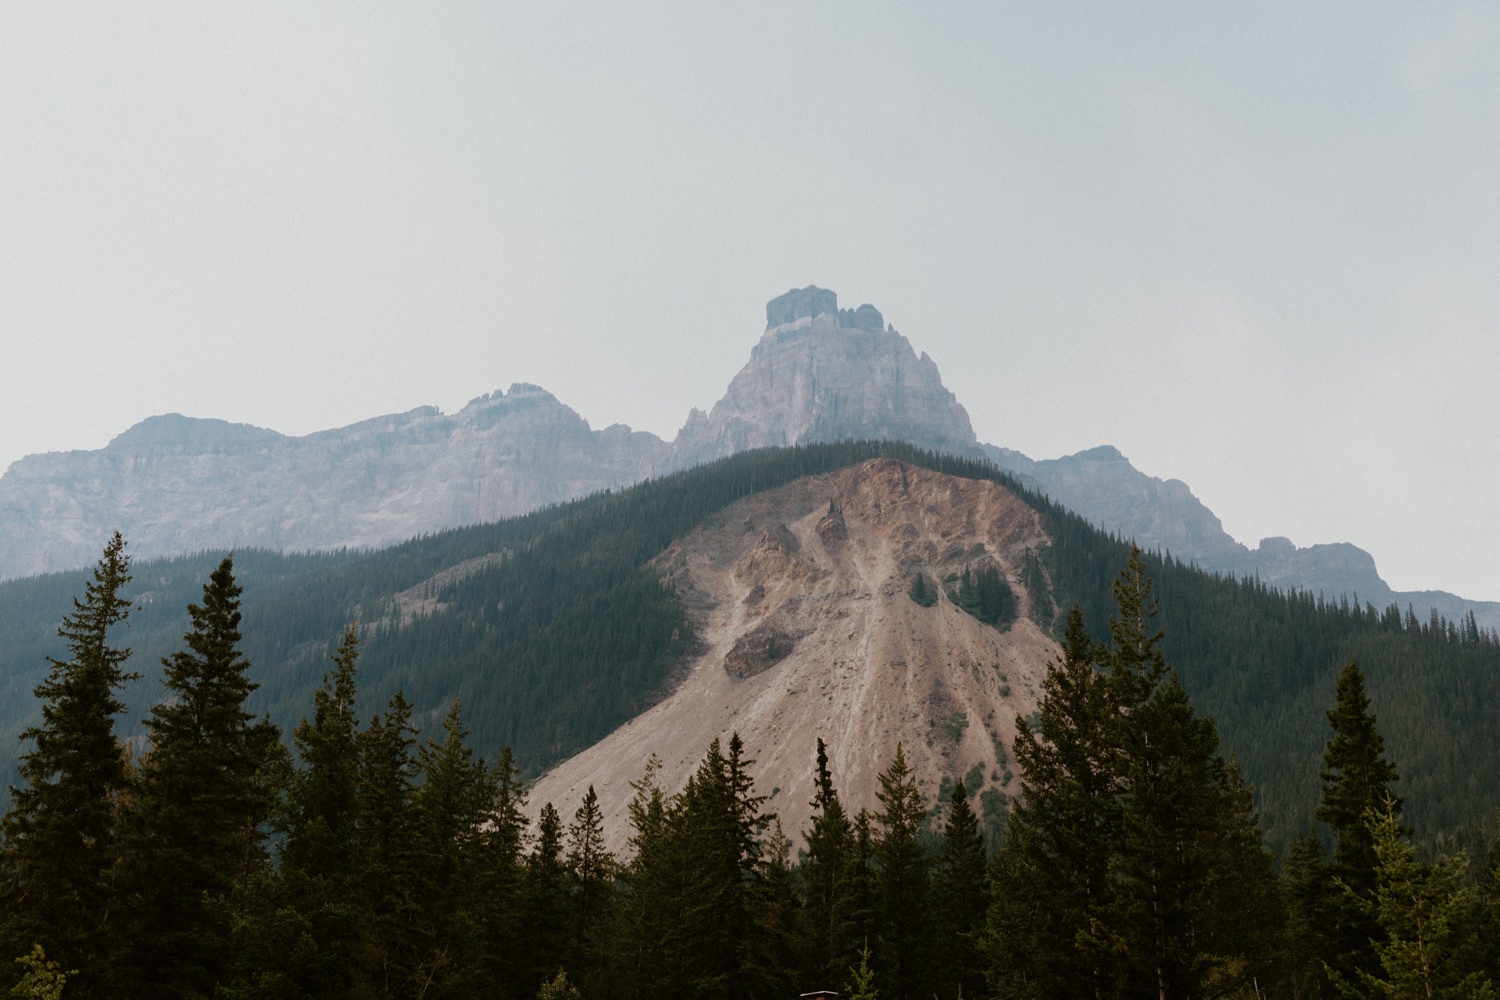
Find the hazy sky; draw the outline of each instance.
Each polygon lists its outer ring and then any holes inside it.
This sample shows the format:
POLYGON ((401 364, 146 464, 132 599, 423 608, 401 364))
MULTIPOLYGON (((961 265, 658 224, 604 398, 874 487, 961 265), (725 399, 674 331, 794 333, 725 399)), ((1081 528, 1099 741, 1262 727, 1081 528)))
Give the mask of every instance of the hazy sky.
POLYGON ((1500 600, 1500 393, 1500 18, 1494 5, 1390 4, 555 4, 4 4, 0 27, 0 467, 30 452, 98 447, 144 416, 174 411, 304 433, 430 403, 448 410, 518 380, 542 384, 598 427, 619 421, 672 438, 691 406, 710 407, 761 335, 767 298, 809 282, 835 289, 846 307, 869 301, 936 362, 983 439, 1044 459, 1110 442, 1148 474, 1183 479, 1242 542, 1283 534, 1299 544, 1347 540, 1370 550, 1391 585, 1500 600))

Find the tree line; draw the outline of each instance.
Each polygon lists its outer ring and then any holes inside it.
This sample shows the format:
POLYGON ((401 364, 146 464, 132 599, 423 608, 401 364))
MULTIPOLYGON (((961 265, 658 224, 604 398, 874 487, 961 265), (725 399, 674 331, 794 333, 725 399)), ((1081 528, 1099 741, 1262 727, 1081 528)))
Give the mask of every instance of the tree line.
POLYGON ((683 789, 663 789, 653 760, 633 787, 628 855, 611 855, 592 788, 571 818, 544 803, 531 818, 518 766, 508 749, 489 762, 476 753, 456 701, 437 733, 417 733, 403 693, 365 720, 357 718, 360 635, 349 628, 286 747, 276 725, 244 708, 253 687, 241 649, 241 592, 228 557, 208 577, 179 650, 163 660, 165 695, 147 717, 148 743, 134 752, 114 731, 131 652, 115 643, 131 608, 120 596, 131 569, 117 534, 60 630, 67 647, 37 689, 42 720, 28 730, 0 850, 2 976, 15 997, 645 997, 774 998, 828 988, 859 1000, 940 997, 1490 997, 1500 963, 1496 866, 1472 872, 1461 854, 1424 858, 1403 823, 1398 771, 1386 750, 1357 664, 1344 667, 1329 711, 1314 829, 1277 857, 1265 844, 1249 787, 1168 663, 1153 584, 1138 552, 1115 580, 1106 640, 1093 637, 1076 605, 1064 617, 1064 655, 1050 666, 1039 713, 1021 722, 1014 754, 1023 789, 991 854, 961 779, 941 808, 929 808, 900 749, 881 775, 875 811, 845 809, 820 740, 813 771, 815 813, 798 852, 754 785, 754 762, 737 734, 712 744, 683 789))

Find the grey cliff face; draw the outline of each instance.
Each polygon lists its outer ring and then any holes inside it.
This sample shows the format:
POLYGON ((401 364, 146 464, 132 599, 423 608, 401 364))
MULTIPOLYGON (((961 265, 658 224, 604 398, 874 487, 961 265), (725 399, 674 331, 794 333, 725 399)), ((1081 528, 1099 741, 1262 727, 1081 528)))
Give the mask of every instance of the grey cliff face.
POLYGON ((868 303, 854 310, 839 310, 835 293, 811 286, 774 298, 767 306, 768 328, 747 363, 709 414, 694 410, 674 443, 674 463, 678 468, 709 461, 752 448, 860 438, 900 439, 936 450, 977 455, 978 445, 966 411, 943 385, 935 363, 924 353, 919 358, 905 337, 883 324, 881 313, 868 303))
POLYGON ((571 409, 535 386, 519 385, 477 399, 450 417, 429 406, 299 438, 217 420, 196 420, 174 414, 145 420, 97 451, 34 455, 14 463, 0 480, 0 578, 75 568, 93 561, 107 532, 120 528, 138 559, 227 546, 304 550, 388 545, 424 532, 507 517, 605 488, 629 485, 652 473, 668 448, 660 439, 619 426, 596 432, 571 409))

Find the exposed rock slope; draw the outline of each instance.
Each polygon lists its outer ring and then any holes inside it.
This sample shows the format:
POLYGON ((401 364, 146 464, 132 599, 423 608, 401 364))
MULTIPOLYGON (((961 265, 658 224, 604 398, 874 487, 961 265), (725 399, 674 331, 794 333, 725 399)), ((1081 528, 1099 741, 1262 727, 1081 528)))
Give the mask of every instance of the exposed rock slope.
POLYGON ((690 602, 702 622, 707 647, 670 697, 541 778, 529 795, 534 806, 551 800, 567 817, 594 785, 605 814, 608 840, 619 851, 628 839, 627 804, 651 754, 661 759, 660 784, 669 794, 682 786, 712 740, 739 731, 753 759, 756 784, 793 838, 809 824, 817 738, 828 743, 831 769, 846 805, 876 809, 876 779, 902 744, 931 804, 944 777, 979 774, 992 812, 1016 787, 1008 761, 1017 715, 1034 711, 1054 644, 1028 617, 1033 597, 1020 586, 1020 568, 1026 554, 1047 543, 1035 512, 994 483, 957 479, 892 461, 874 461, 827 476, 809 478, 733 505, 666 551, 657 563, 690 602), (1004 633, 983 624, 943 598, 924 608, 907 596, 910 580, 920 571, 933 580, 991 563, 1008 577, 1023 615, 1004 633))

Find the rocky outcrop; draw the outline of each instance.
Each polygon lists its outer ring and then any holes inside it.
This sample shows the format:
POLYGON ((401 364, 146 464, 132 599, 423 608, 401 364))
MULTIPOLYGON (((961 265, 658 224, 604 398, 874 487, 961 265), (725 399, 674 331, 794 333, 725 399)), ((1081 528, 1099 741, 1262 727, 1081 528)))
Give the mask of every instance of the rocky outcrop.
POLYGON ((919 356, 905 337, 887 326, 873 305, 839 311, 835 294, 812 286, 787 293, 767 304, 768 329, 722 399, 707 414, 694 409, 674 443, 673 461, 678 468, 706 462, 752 448, 795 445, 808 442, 871 438, 904 440, 935 450, 978 455, 978 445, 966 411, 943 385, 936 364, 924 353, 919 356))

